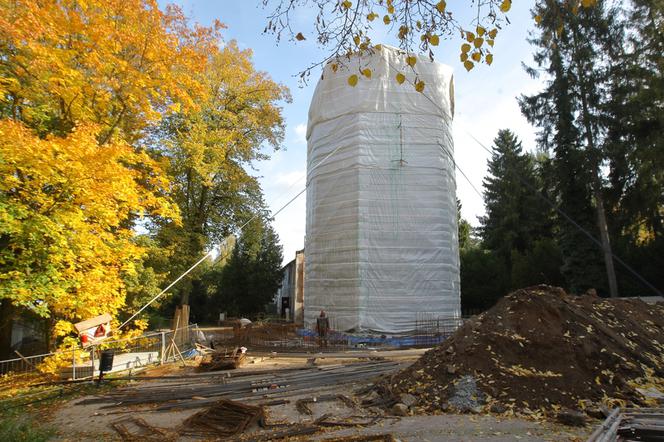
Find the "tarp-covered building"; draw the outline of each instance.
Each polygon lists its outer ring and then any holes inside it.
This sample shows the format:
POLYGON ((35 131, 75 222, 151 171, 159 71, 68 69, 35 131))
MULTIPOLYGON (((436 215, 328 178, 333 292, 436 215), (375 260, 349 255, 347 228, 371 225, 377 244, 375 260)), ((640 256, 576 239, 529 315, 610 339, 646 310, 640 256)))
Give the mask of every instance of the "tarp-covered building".
POLYGON ((383 46, 372 53, 346 61, 344 67, 334 69, 329 63, 316 88, 309 111, 307 135, 308 147, 305 291, 305 323, 312 324, 321 310, 325 310, 336 329, 370 331, 394 334, 413 332, 417 316, 423 313, 442 318, 458 318, 460 314, 458 234, 452 135, 451 128, 454 104, 452 69, 419 56, 413 69, 406 62, 406 54, 398 49, 383 46), (371 79, 361 76, 355 88, 348 84, 349 76, 362 69, 371 69, 371 79), (418 92, 414 86, 416 81, 424 81, 424 91, 418 92), (396 79, 397 73, 403 73, 407 80, 401 85, 396 79))

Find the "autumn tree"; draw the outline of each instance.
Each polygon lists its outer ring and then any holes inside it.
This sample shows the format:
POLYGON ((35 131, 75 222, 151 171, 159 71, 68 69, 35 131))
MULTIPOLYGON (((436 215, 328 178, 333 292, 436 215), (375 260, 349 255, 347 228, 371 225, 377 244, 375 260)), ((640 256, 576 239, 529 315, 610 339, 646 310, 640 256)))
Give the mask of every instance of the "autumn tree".
POLYGON ((28 309, 50 319, 54 338, 70 332, 70 323, 106 310, 114 314, 123 307, 128 288, 132 304, 146 294, 137 285, 142 281, 153 286, 157 283, 146 273, 142 279, 131 277, 147 247, 134 240, 133 226, 141 216, 177 220, 179 210, 167 199, 170 187, 161 167, 145 153, 144 142, 149 129, 170 113, 198 110, 198 100, 205 99, 206 87, 193 72, 204 71, 210 56, 216 53, 221 25, 217 23, 211 28, 190 25, 178 7, 167 7, 162 11, 155 0, 122 1, 117 0, 19 2, 0 0, 0 113, 1 179, 0 236, 2 244, 0 288, 3 339, 11 331, 12 308, 28 309))
POLYGON ((141 259, 144 249, 132 240, 134 234, 129 221, 138 215, 150 215, 177 219, 177 208, 162 196, 168 183, 156 163, 144 153, 135 152, 132 147, 121 141, 108 142, 102 149, 98 145, 99 128, 80 126, 65 137, 52 135, 42 138, 19 122, 4 120, 0 123, 0 238, 3 246, 0 250, 0 298, 2 302, 23 308, 49 319, 54 339, 72 332, 71 323, 106 312, 115 315, 125 304, 123 276, 134 274, 136 263, 141 259))
MULTIPOLYGON (((264 32, 275 36, 276 40, 287 39, 297 42, 312 38, 327 51, 325 58, 312 63, 300 72, 300 77, 305 83, 313 70, 330 62, 348 71, 351 87, 355 82, 353 76, 367 75, 366 67, 362 65, 361 57, 352 57, 353 54, 373 52, 377 43, 371 37, 375 31, 385 31, 398 42, 399 48, 412 55, 419 51, 427 54, 433 62, 435 55, 435 50, 442 40, 452 40, 459 37, 459 58, 465 69, 470 70, 480 63, 493 64, 492 50, 495 40, 504 26, 510 23, 507 15, 512 5, 512 0, 484 0, 471 2, 460 7, 447 4, 446 0, 345 0, 341 1, 313 0, 294 1, 290 0, 263 0, 263 5, 269 10, 267 23, 264 32), (316 11, 309 29, 295 28, 293 16, 302 10, 316 11), (472 17, 468 22, 458 19, 469 11, 472 17)), ((577 8, 594 6, 596 0, 571 0, 566 3, 577 8)), ((420 93, 425 89, 422 84, 415 80, 415 85, 420 93)))
MULTIPOLYGON (((240 50, 232 40, 210 59, 207 69, 201 73, 200 83, 205 86, 205 94, 196 111, 175 113, 164 119, 151 144, 152 155, 167 162, 169 174, 173 180, 171 195, 182 213, 182 225, 158 220, 151 228, 159 244, 173 252, 168 265, 172 275, 185 270, 210 247, 221 242, 251 217, 264 211, 265 205, 257 178, 249 173, 254 162, 268 159, 269 149, 280 149, 284 133, 284 123, 279 103, 290 100, 288 89, 274 82, 266 73, 256 71, 252 63, 250 50, 240 50)), ((183 303, 187 303, 191 285, 202 272, 197 272, 190 283, 182 284, 178 290, 183 303)))
POLYGON ((20 2, 1 0, 0 26, 3 30, 0 52, 3 62, 0 67, 0 117, 22 121, 42 135, 53 133, 64 136, 78 123, 89 122, 100 126, 99 140, 102 145, 116 133, 130 143, 137 140, 145 128, 159 119, 167 107, 196 108, 196 97, 203 95, 202 86, 191 73, 205 66, 207 56, 215 51, 220 23, 213 28, 191 27, 180 10, 172 5, 161 11, 156 1, 144 0, 127 2, 122 0, 61 2, 54 0, 35 2, 20 2))

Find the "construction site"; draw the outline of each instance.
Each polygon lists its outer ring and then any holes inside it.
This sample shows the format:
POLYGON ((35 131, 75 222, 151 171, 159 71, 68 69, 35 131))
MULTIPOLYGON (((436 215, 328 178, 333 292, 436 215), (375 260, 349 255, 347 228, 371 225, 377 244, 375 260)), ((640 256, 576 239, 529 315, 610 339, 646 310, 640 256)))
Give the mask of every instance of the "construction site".
MULTIPOLYGON (((23 441, 325 441, 329 442, 488 441, 664 441, 664 302, 659 252, 664 232, 660 160, 661 135, 643 134, 656 123, 630 120, 647 99, 615 79, 644 73, 624 66, 657 57, 625 55, 619 69, 596 54, 614 47, 596 35, 621 34, 623 47, 639 52, 632 35, 651 36, 661 48, 662 8, 634 1, 634 10, 613 13, 600 2, 536 2, 522 10, 541 32, 534 58, 545 78, 534 96, 519 90, 516 100, 527 122, 540 128, 528 153, 511 130, 501 128, 490 150, 475 137, 487 120, 473 119, 489 107, 494 116, 509 109, 484 99, 468 113, 471 92, 458 92, 457 79, 481 64, 492 65, 494 41, 509 23, 510 0, 473 2, 472 32, 458 24, 444 1, 313 2, 316 43, 323 46, 339 38, 335 52, 298 75, 305 91, 313 66, 322 70, 307 98, 305 123, 296 126, 307 166, 299 180, 284 181, 269 171, 291 161, 283 154, 259 172, 254 166, 290 139, 282 113, 292 99, 288 88, 253 67, 248 45, 220 38, 225 25, 193 26, 177 6, 161 7, 158 2, 105 5, 2 5, 0 20, 9 30, 0 50, 0 163, 3 173, 0 204, 0 335, 0 439, 23 441), (381 22, 398 29, 396 45, 375 45, 355 20, 375 20, 373 7, 387 10, 381 22), (440 40, 460 33, 462 73, 433 57, 440 40), (483 202, 474 226, 463 218, 459 188, 472 189, 483 202), (488 166, 484 178, 466 174, 458 161, 463 155, 488 166), (606 32, 621 15, 645 21, 643 28, 606 32), (10 77, 35 60, 36 76, 10 77), (91 72, 111 54, 117 56, 95 78, 91 72), (302 197, 301 212, 279 221, 302 197), (598 95, 608 90, 628 112, 598 95), (461 107, 470 126, 454 126, 461 107), (47 85, 30 95, 25 91, 42 81, 47 85), (133 20, 140 32, 121 27, 133 20), (410 52, 414 35, 420 52, 410 52), (104 42, 109 52, 93 52, 104 42), (50 49, 59 55, 41 60, 50 49), (299 194, 290 189, 303 181, 299 194)), ((307 47, 309 35, 290 28, 294 12, 306 2, 279 2, 263 32, 307 47)), ((663 124, 661 107, 642 112, 663 124)), ((251 21, 251 10, 228 14, 251 21)))
MULTIPOLYGON (((458 237, 452 136, 449 129, 454 110, 453 76, 447 67, 421 59, 419 76, 429 84, 429 96, 378 81, 350 90, 329 65, 319 82, 309 112, 306 246, 286 274, 276 301, 288 321, 226 321, 225 325, 207 328, 189 325, 189 306, 178 307, 171 331, 152 334, 85 353, 72 352, 71 364, 55 379, 41 380, 11 400, 14 407, 29 407, 41 400, 51 401, 50 421, 58 430, 58 440, 313 440, 336 441, 475 440, 664 440, 664 304, 634 299, 603 299, 592 293, 577 296, 546 284, 511 292, 485 313, 462 319, 460 310, 458 237)), ((377 78, 388 76, 403 59, 399 50, 385 47, 365 61, 377 78)), ((85 343, 102 342, 98 327, 110 327, 110 316, 77 324, 78 331, 97 330, 85 343)), ((22 357, 2 369, 7 374, 38 363, 22 357)))

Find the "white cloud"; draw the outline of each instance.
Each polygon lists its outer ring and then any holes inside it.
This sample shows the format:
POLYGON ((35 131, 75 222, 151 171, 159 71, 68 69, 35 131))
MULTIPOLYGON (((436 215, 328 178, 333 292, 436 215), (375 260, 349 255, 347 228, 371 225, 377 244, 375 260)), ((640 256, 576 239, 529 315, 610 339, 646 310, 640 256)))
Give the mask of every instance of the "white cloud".
POLYGON ((294 131, 296 136, 295 140, 297 143, 306 144, 306 138, 307 124, 303 123, 302 123, 295 125, 294 131))

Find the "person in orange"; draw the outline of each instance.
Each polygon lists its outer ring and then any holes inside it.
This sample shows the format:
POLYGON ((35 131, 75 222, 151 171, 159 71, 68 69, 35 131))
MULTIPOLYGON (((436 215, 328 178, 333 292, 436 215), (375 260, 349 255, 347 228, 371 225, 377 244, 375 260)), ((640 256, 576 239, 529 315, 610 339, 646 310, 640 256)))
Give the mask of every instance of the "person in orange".
POLYGON ((321 348, 327 347, 328 341, 328 335, 330 327, 329 320, 326 316, 324 310, 321 310, 320 315, 317 319, 316 330, 318 334, 319 340, 319 344, 321 348))

